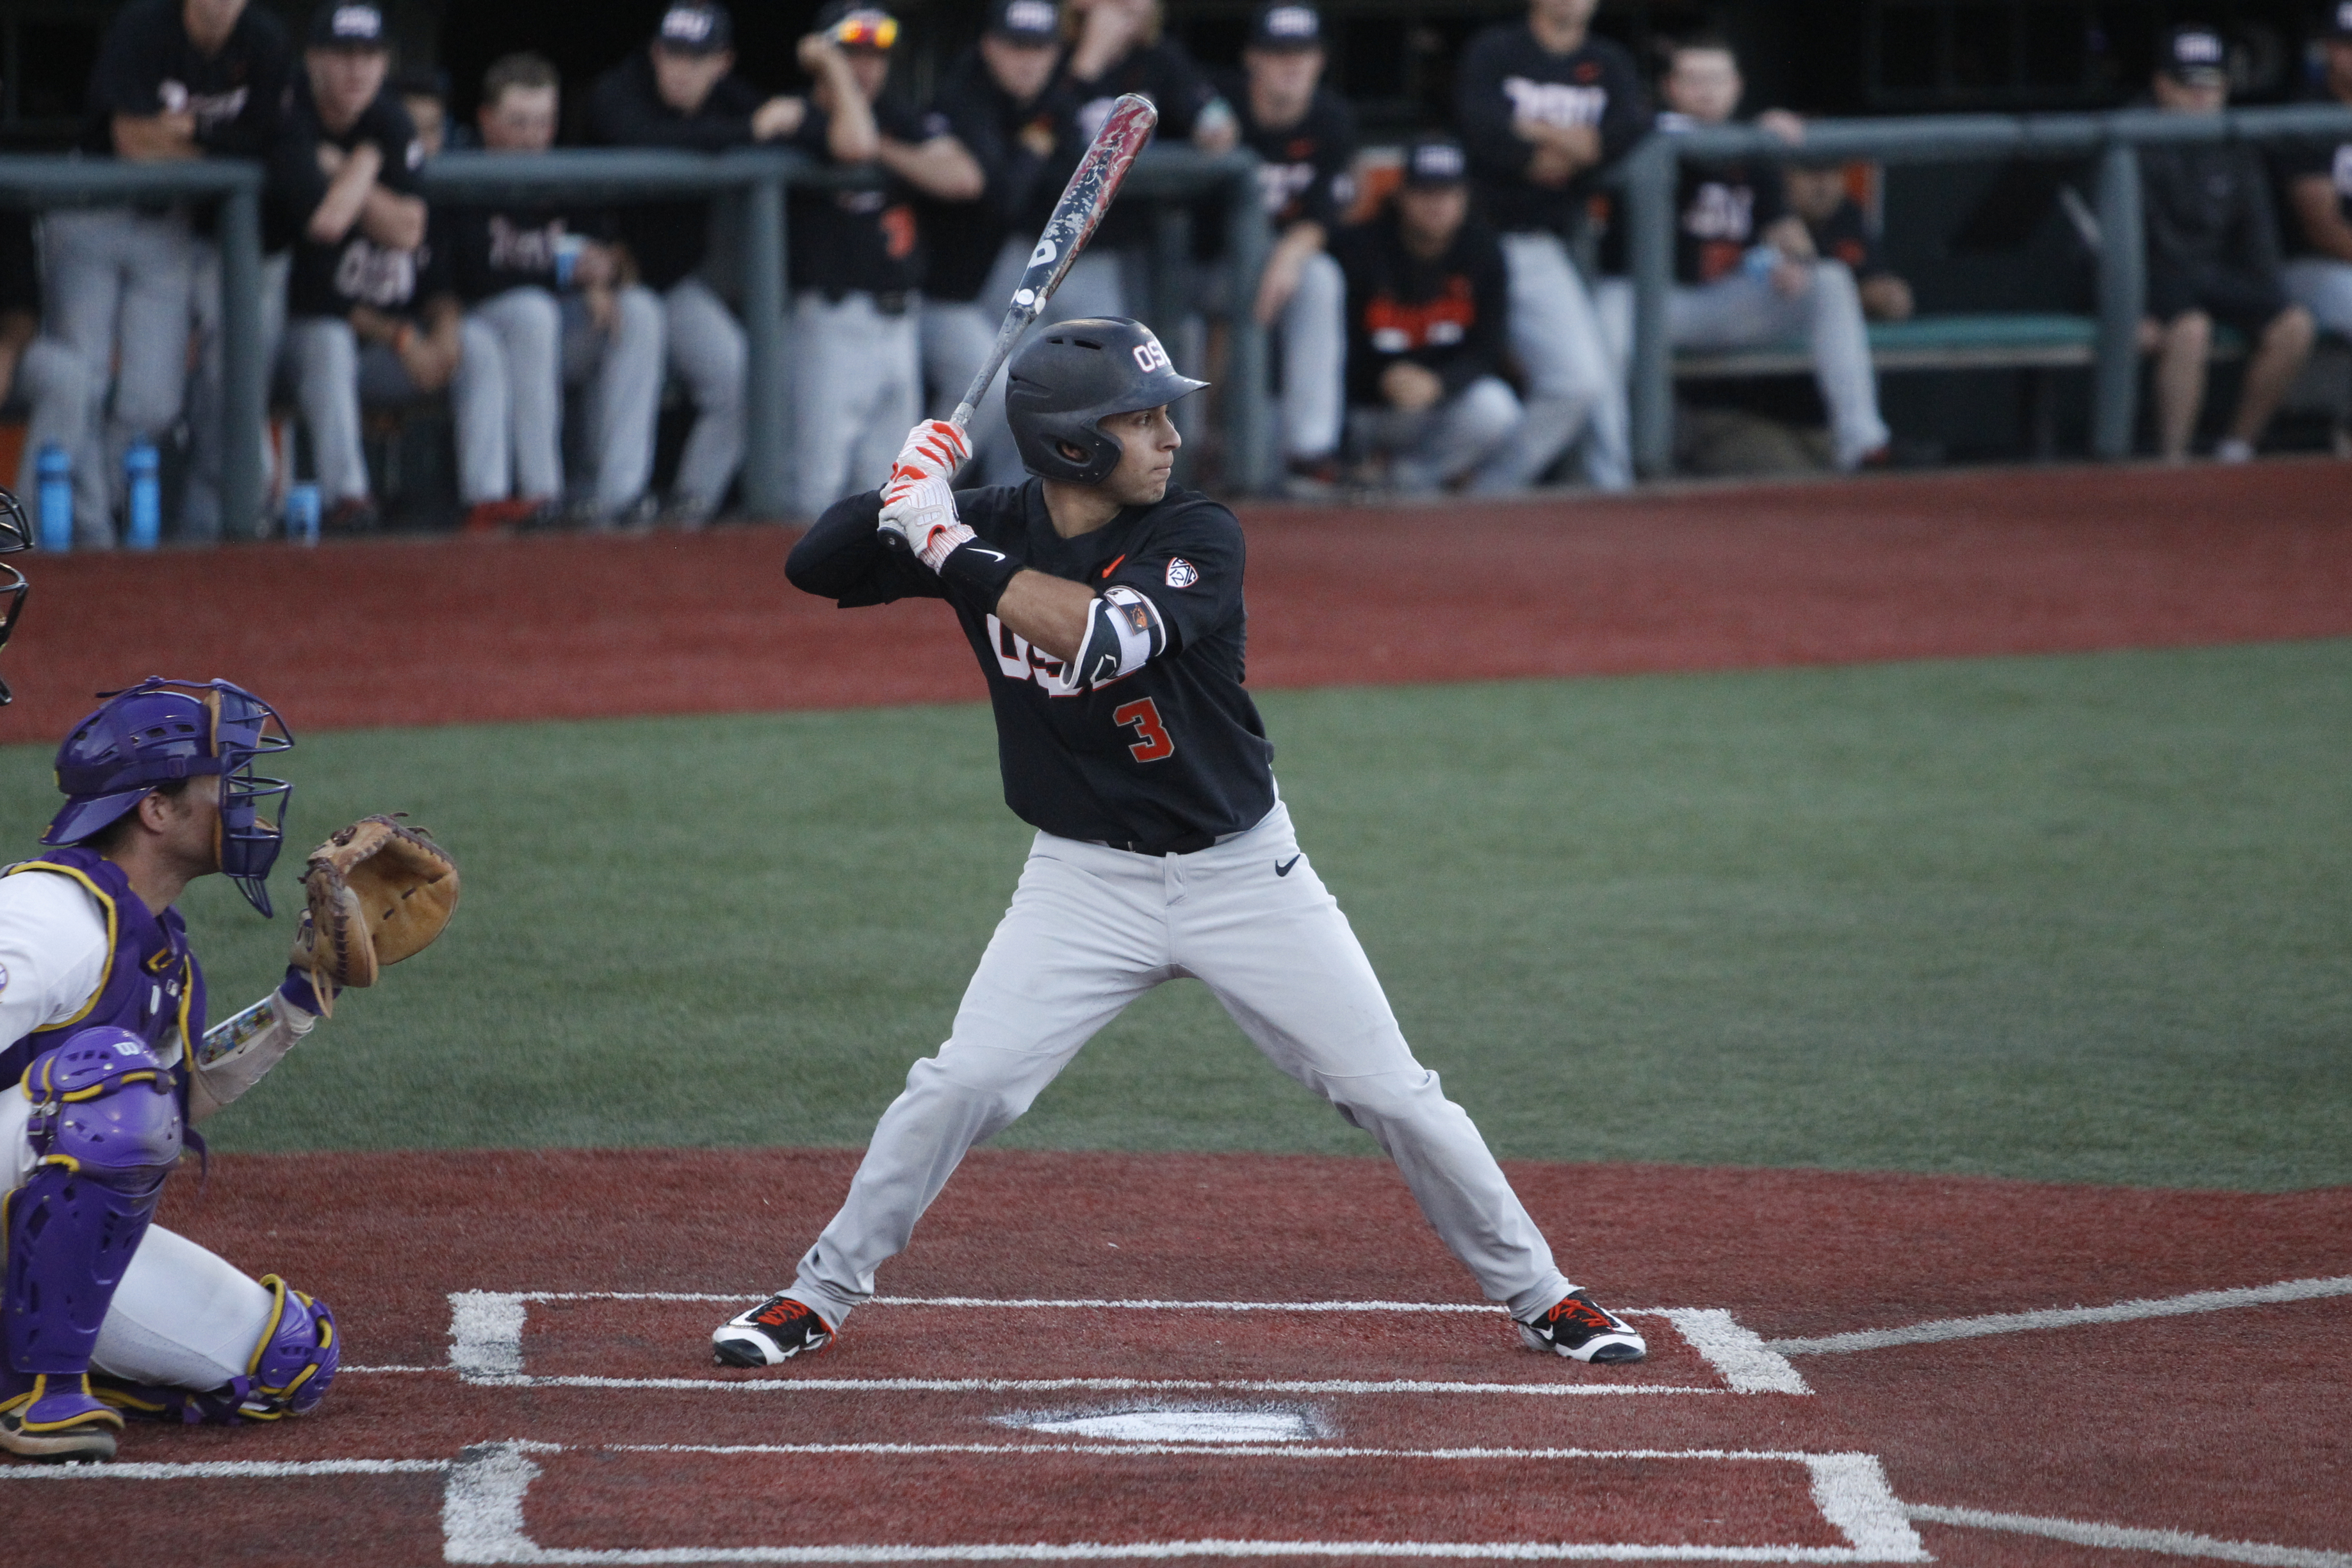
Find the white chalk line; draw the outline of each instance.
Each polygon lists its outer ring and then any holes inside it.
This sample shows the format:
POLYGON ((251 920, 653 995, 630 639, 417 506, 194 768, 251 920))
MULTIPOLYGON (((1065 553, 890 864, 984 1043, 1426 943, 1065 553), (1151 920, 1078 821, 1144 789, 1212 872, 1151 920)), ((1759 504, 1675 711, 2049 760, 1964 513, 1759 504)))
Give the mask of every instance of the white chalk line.
POLYGON ((715 1378, 641 1378, 526 1373, 467 1376, 470 1385, 541 1388, 648 1389, 756 1394, 824 1393, 1024 1393, 1080 1391, 1114 1393, 1212 1392, 1311 1394, 1518 1394, 1548 1397, 1597 1395, 1721 1395, 1734 1391, 1707 1385, 1571 1384, 1566 1384, 1422 1381, 1146 1379, 1080 1377, 1026 1379, 806 1378, 790 1376, 733 1380, 715 1378))
POLYGON ((1906 1344, 1934 1342, 2015 1332, 2236 1310, 2255 1306, 2352 1295, 2352 1276, 2286 1280, 2267 1286, 2196 1292, 2169 1298, 2126 1300, 2105 1306, 2016 1312, 1927 1321, 1905 1327, 1762 1342, 1766 1349, 1782 1355, 1843 1353, 1906 1344))
POLYGON ((1910 1519, 1946 1525, 2022 1533, 2085 1545, 2266 1565, 2270 1568, 2352 1568, 2352 1552, 2228 1540, 2180 1531, 2141 1529, 2100 1523, 1916 1504, 1905 1508, 1910 1519))
POLYGON ((331 1459, 301 1461, 110 1462, 51 1465, 0 1466, 0 1480, 105 1480, 268 1479, 343 1475, 434 1474, 448 1471, 454 1462, 446 1459, 331 1459))
POLYGON ((522 1516, 526 1493, 541 1470, 529 1454, 556 1452, 552 1445, 502 1443, 471 1447, 448 1475, 444 1504, 445 1560, 463 1563, 655 1564, 728 1562, 887 1563, 935 1562, 1062 1562, 1209 1557, 1388 1557, 1520 1561, 1653 1560, 1782 1563, 1930 1562, 1874 1456, 1738 1450, 1412 1449, 1210 1447, 1189 1445, 856 1445, 636 1446, 623 1451, 797 1455, 857 1453, 1039 1453, 1235 1454, 1301 1458, 1359 1457, 1538 1460, 1547 1458, 1775 1460, 1807 1466, 1813 1500, 1828 1523, 1847 1536, 1847 1547, 1670 1545, 1651 1543, 1266 1541, 1210 1539, 1150 1542, 634 1549, 548 1549, 530 1539, 522 1516))

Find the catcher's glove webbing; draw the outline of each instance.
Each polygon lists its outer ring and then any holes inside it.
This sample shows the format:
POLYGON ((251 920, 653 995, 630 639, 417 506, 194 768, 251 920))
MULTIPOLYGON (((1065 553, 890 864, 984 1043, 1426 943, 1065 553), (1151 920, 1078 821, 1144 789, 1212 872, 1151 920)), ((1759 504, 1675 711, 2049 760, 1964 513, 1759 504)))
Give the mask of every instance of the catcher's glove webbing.
POLYGON ((330 1012, 334 989, 373 985, 382 967, 419 952, 439 936, 458 902, 460 880, 457 865, 425 831, 404 826, 392 816, 367 816, 343 829, 310 854, 303 879, 309 900, 290 954, 290 963, 310 974, 322 1004, 330 1012))

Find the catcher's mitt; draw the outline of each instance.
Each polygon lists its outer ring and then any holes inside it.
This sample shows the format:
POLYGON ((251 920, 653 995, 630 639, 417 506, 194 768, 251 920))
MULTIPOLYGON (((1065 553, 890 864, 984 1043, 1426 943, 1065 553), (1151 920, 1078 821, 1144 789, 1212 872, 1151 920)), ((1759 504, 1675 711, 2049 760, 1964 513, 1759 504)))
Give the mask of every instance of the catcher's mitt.
POLYGON ((309 898, 290 954, 291 964, 310 973, 322 1003, 330 1008, 334 988, 372 986, 382 967, 415 954, 437 938, 459 901, 460 879, 456 863, 425 830, 406 827, 391 816, 368 816, 341 831, 311 853, 302 879, 309 898))

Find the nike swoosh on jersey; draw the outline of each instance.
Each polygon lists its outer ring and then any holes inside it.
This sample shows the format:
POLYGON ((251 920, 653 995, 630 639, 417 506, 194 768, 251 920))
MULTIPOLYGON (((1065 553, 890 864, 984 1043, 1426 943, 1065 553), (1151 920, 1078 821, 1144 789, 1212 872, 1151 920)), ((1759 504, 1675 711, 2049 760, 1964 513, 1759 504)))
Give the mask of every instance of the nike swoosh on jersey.
POLYGON ((1303 856, 1295 854, 1288 861, 1277 863, 1276 868, 1277 877, 1286 877, 1289 871, 1303 856))

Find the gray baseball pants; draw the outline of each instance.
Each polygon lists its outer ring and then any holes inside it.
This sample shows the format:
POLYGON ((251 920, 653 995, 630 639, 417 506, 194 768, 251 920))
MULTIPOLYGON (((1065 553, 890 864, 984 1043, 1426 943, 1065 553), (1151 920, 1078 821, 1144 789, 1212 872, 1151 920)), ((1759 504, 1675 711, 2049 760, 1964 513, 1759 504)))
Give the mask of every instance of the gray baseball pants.
MULTIPOLYGON (((190 404, 191 451, 179 528, 181 538, 210 541, 221 538, 226 521, 252 530, 262 519, 224 520, 220 498, 224 431, 222 420, 225 367, 219 251, 215 246, 199 245, 192 298, 198 340, 197 367, 190 404)), ((281 350, 285 328, 290 252, 264 258, 261 277, 260 312, 263 365, 274 368, 281 350)), ((262 473, 269 473, 272 460, 267 431, 262 436, 262 473)))
POLYGON ((718 294, 699 277, 689 277, 672 286, 663 296, 667 354, 671 373, 684 384, 697 412, 672 487, 672 509, 698 521, 717 511, 743 461, 746 437, 746 383, 748 346, 745 331, 718 294))
MULTIPOLYGON (((1843 262, 1818 259, 1811 268, 1811 286, 1793 297, 1782 294, 1769 278, 1738 273, 1704 285, 1675 287, 1668 300, 1668 339, 1676 347, 1732 350, 1795 339, 1808 344, 1819 390, 1829 413, 1836 466, 1850 470, 1891 438, 1877 405, 1875 378, 1857 285, 1843 262)), ((1598 310, 1613 362, 1622 367, 1631 361, 1632 288, 1629 281, 1612 279, 1602 284, 1598 310)))
POLYGON ((88 375, 91 428, 101 432, 97 479, 110 500, 91 512, 110 518, 126 453, 138 438, 159 440, 180 416, 187 380, 187 353, 193 321, 193 289, 201 248, 183 215, 112 209, 51 212, 43 220, 47 331, 80 357, 88 375))
POLYGON ((2310 311, 2322 331, 2352 338, 2352 263, 2317 258, 2300 258, 2288 260, 2284 267, 2284 281, 2288 297, 2310 311))
POLYGON ((1346 356, 1346 285, 1343 270, 1328 254, 1320 251, 1306 258, 1296 290, 1276 321, 1282 353, 1280 396, 1286 456, 1299 459, 1318 459, 1334 452, 1339 444, 1344 418, 1343 389, 1346 356))
POLYGON ((917 336, 919 303, 894 316, 883 312, 869 293, 851 291, 834 302, 814 290, 803 290, 794 300, 791 330, 794 458, 793 479, 795 511, 814 520, 835 500, 882 484, 921 407, 921 370, 917 336))
POLYGON ((664 308, 660 298, 640 286, 617 289, 610 330, 599 329, 590 321, 584 301, 527 287, 507 290, 469 309, 461 325, 462 355, 450 389, 457 428, 461 499, 468 504, 510 497, 560 498, 565 493, 561 457, 564 385, 588 384, 587 415, 596 472, 593 503, 600 515, 615 516, 643 497, 650 479, 663 368, 664 308))
POLYGON ((37 336, 26 344, 16 364, 10 395, 28 406, 29 416, 22 459, 16 479, 16 492, 38 527, 38 455, 45 447, 55 444, 68 454, 72 463, 74 524, 72 544, 77 549, 107 548, 113 543, 103 457, 93 423, 89 372, 79 355, 54 339, 37 336))
POLYGON ((1202 980, 1253 1043, 1282 1071, 1324 1098, 1391 1155, 1440 1238, 1474 1275, 1486 1296, 1525 1317, 1549 1308, 1572 1289, 1468 1116, 1444 1095, 1437 1075, 1416 1062, 1349 922, 1299 850, 1286 808, 1279 803, 1256 826, 1205 851, 1156 858, 1039 833, 1009 907, 969 984, 948 1042, 909 1071, 907 1089, 883 1114, 843 1206, 802 1260, 790 1292, 836 1326, 874 1294, 877 1269, 908 1245, 914 1226, 969 1149, 1015 1121, 1090 1038, 1143 993, 1178 977, 1202 980))
POLYGON ((1360 444, 1391 453, 1391 480, 1395 490, 1407 495, 1430 495, 1507 448, 1521 426, 1525 414, 1517 395, 1497 376, 1484 376, 1429 408, 1411 413, 1391 408, 1365 408, 1352 416, 1360 444))
POLYGON ((361 344, 348 320, 339 317, 304 317, 289 322, 285 346, 304 423, 311 440, 316 478, 325 504, 371 496, 359 418, 362 404, 403 404, 422 395, 393 348, 382 343, 361 344))
POLYGON ((1478 470, 1471 488, 1481 494, 1525 489, 1538 480, 1581 429, 1585 435, 1582 466, 1588 481, 1600 489, 1620 490, 1631 487, 1630 420, 1624 375, 1607 351, 1592 301, 1580 274, 1559 236, 1537 231, 1501 236, 1508 276, 1510 345, 1528 378, 1525 420, 1515 440, 1478 470))

